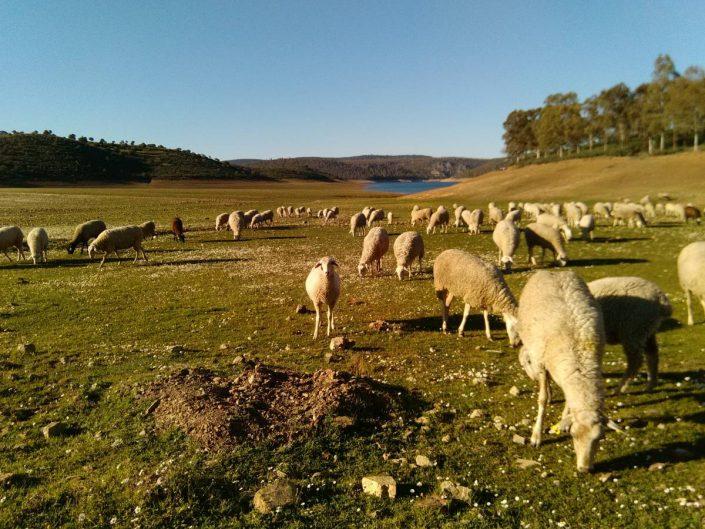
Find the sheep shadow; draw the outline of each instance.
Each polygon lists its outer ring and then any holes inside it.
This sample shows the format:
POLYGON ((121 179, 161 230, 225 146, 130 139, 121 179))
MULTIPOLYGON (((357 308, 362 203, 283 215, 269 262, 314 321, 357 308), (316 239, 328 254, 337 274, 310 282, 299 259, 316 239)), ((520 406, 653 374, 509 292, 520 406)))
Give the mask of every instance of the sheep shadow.
POLYGON ((568 264, 571 266, 603 266, 625 264, 629 264, 648 263, 649 260, 641 258, 590 258, 586 259, 569 259, 568 264))
POLYGON ((215 258, 211 259, 205 258, 193 259, 192 260, 186 259, 159 262, 153 261, 148 262, 145 266, 154 266, 158 267, 165 266, 193 265, 208 264, 217 264, 241 262, 251 260, 246 258, 215 258))
POLYGON ((57 259, 51 259, 44 263, 39 263, 35 265, 30 261, 9 263, 4 266, 0 266, 0 269, 11 270, 27 270, 47 268, 51 269, 61 267, 84 267, 101 260, 91 260, 86 256, 85 260, 80 258, 76 259, 61 258, 57 259))
POLYGON ((695 461, 701 460, 705 458, 705 436, 699 436, 695 443, 677 442, 668 443, 655 448, 639 451, 626 455, 602 461, 598 461, 595 465, 595 471, 600 472, 611 471, 630 470, 635 467, 640 468, 647 468, 654 463, 673 463, 695 461))
MULTIPOLYGON (((632 242, 648 240, 653 240, 648 237, 610 237, 596 236, 590 241, 585 242, 600 243, 606 243, 610 244, 632 242)), ((584 239, 576 239, 577 242, 584 239)))
POLYGON ((276 236, 256 237, 251 237, 250 240, 277 240, 298 239, 304 239, 307 237, 303 235, 278 236, 274 235, 276 236))
MULTIPOLYGON (((440 315, 440 303, 438 308, 439 316, 426 316, 417 318, 407 319, 389 320, 389 324, 397 324, 407 331, 419 331, 440 332, 442 325, 442 318, 440 315)), ((484 319, 482 314, 473 313, 469 315, 464 331, 466 336, 472 333, 480 332, 484 338, 484 319)), ((449 315, 448 322, 448 331, 447 335, 457 335, 457 330, 462 319, 462 312, 449 315)), ((497 331, 507 330, 501 318, 490 314, 490 330, 497 331)))

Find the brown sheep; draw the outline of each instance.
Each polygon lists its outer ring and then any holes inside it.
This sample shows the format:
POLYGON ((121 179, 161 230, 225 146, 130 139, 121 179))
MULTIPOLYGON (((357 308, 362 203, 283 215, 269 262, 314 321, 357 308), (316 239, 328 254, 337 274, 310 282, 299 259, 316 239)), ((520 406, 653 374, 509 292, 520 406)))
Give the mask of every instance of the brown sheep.
POLYGON ((184 229, 182 220, 178 217, 175 217, 172 221, 171 230, 173 235, 173 239, 185 243, 184 229))

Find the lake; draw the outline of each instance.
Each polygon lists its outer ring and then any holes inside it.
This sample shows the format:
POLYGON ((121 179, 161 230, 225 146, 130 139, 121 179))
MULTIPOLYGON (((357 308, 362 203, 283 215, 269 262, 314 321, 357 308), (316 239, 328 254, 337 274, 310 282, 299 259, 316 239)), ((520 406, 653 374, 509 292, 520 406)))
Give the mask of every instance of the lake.
POLYGON ((458 182, 436 181, 374 181, 365 185, 365 190, 369 191, 386 192, 400 194, 411 194, 425 191, 433 189, 447 187, 453 185, 458 182))

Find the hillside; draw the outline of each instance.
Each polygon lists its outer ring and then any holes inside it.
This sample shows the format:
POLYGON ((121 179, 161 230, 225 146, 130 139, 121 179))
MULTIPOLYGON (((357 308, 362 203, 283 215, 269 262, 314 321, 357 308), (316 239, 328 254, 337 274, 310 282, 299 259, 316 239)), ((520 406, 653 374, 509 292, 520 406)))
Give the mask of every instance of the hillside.
POLYGON ((0 185, 34 185, 50 183, 115 183, 148 182, 152 180, 182 180, 191 179, 214 180, 247 180, 266 178, 253 169, 222 162, 182 149, 171 149, 151 144, 108 143, 103 141, 95 142, 85 138, 75 139, 56 136, 48 131, 42 134, 0 133, 0 185))
POLYGON ((475 176, 496 168, 504 163, 504 159, 484 159, 449 157, 438 158, 429 156, 411 155, 395 156, 366 155, 361 156, 338 158, 304 157, 298 158, 284 158, 269 160, 256 160, 250 159, 232 160, 232 163, 254 168, 270 176, 280 178, 303 178, 353 180, 391 180, 402 179, 417 180, 475 176))
POLYGON ((521 167, 487 173, 469 181, 441 189, 415 195, 425 199, 449 197, 471 200, 513 199, 518 200, 548 200, 568 198, 579 198, 584 200, 603 199, 614 199, 622 197, 637 199, 643 195, 667 192, 678 199, 701 202, 705 200, 705 153, 690 152, 665 156, 619 157, 606 157, 570 160, 561 162, 521 167))

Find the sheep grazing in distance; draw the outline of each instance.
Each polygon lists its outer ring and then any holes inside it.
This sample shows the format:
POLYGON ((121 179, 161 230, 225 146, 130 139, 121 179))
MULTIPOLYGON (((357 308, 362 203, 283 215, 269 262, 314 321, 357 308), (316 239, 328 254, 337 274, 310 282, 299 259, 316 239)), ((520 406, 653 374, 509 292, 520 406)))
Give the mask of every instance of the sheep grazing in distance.
POLYGON ((504 214, 501 208, 497 207, 493 201, 488 204, 488 219, 490 223, 494 225, 503 220, 504 214))
POLYGON ((528 249, 529 262, 533 265, 537 264, 533 254, 534 247, 537 246, 542 249, 542 256, 541 261, 543 265, 545 253, 547 249, 552 251, 555 261, 561 266, 567 265, 567 254, 563 245, 563 239, 561 234, 557 228, 545 224, 533 223, 525 227, 524 232, 526 242, 528 249))
POLYGON ((361 211, 361 212, 364 216, 366 220, 366 222, 369 217, 371 212, 374 211, 374 208, 369 206, 365 206, 361 211))
POLYGON ((260 213, 261 217, 263 223, 271 225, 274 221, 274 212, 271 210, 266 210, 260 213))
POLYGON ((462 212, 462 218, 468 228, 468 234, 473 235, 480 234, 480 229, 483 222, 484 216, 484 212, 480 209, 476 209, 472 211, 466 210, 462 212))
POLYGON ((100 264, 101 269, 106 259, 111 253, 115 254, 119 263, 120 259, 118 251, 131 248, 135 250, 135 258, 134 262, 136 263, 141 253, 143 260, 148 261, 147 257, 142 245, 144 234, 143 226, 124 226, 103 231, 90 245, 88 249, 88 254, 92 258, 94 253, 99 252, 104 254, 100 264))
POLYGON ((505 323, 510 345, 517 346, 519 339, 516 328, 516 301, 498 268, 469 253, 456 249, 444 250, 436 259, 433 268, 435 293, 442 306, 442 331, 446 333, 449 308, 453 299, 457 297, 463 301, 464 305, 463 317, 457 333, 464 336, 464 328, 471 309, 478 309, 483 312, 486 338, 492 342, 488 313, 502 314, 505 323))
POLYGON ((250 222, 249 226, 251 229, 255 229, 260 227, 265 224, 265 219, 263 215, 260 213, 256 213, 252 218, 250 222))
POLYGON ((415 227, 417 222, 421 223, 424 221, 429 221, 434 211, 431 207, 421 209, 415 206, 411 213, 411 225, 415 227))
POLYGON ((393 249, 397 264, 396 269, 396 273, 400 281, 403 279, 403 272, 407 273, 410 280, 412 275, 411 266, 414 260, 418 259, 419 274, 422 270, 422 262, 425 252, 424 244, 421 235, 414 231, 408 231, 399 235, 394 242, 393 249))
POLYGON ((245 226, 250 224, 252 219, 255 215, 259 213, 259 211, 255 209, 254 209, 246 211, 243 215, 244 217, 245 226))
POLYGON ((645 354, 647 362, 648 382, 647 390, 653 389, 657 383, 658 369, 658 347, 656 335, 663 321, 671 316, 672 309, 666 294, 654 283, 638 277, 607 277, 587 283, 588 288, 601 307, 604 323, 607 344, 621 344, 627 359, 627 368, 617 393, 623 392, 640 369, 645 354))
POLYGON ((363 247, 358 266, 358 273, 361 278, 369 271, 373 273, 382 273, 381 260, 386 253, 389 247, 389 237, 387 231, 383 228, 379 227, 375 227, 370 229, 363 241, 363 247))
POLYGON ((294 208, 292 206, 288 206, 287 208, 286 206, 286 213, 288 217, 289 217, 293 216, 294 212, 294 208))
POLYGON ((431 216, 429 222, 427 226, 427 234, 435 233, 437 226, 443 233, 447 233, 450 220, 449 214, 444 206, 440 206, 431 216))
POLYGON ((630 228, 635 226, 640 228, 646 226, 646 222, 641 211, 644 207, 631 203, 626 204, 616 204, 612 212, 613 222, 613 226, 624 225, 625 221, 630 228))
POLYGON ((366 221, 364 213, 356 213, 351 216, 350 221, 350 232, 353 237, 357 236, 359 234, 364 236, 366 229, 366 221))
POLYGON ((227 213, 220 213, 216 218, 215 225, 215 229, 216 231, 227 230, 228 228, 228 224, 229 214, 227 213))
POLYGON ((608 219, 611 217, 611 209, 607 203, 601 202, 596 202, 593 206, 593 212, 595 216, 599 218, 608 219))
POLYGON ((281 218, 283 218, 287 216, 286 212, 286 208, 284 206, 280 206, 276 208, 276 214, 281 218))
POLYGON ((692 307, 692 299, 693 295, 700 300, 704 312, 705 310, 705 240, 691 243, 683 248, 679 254, 677 262, 677 266, 679 281, 681 287, 685 293, 687 309, 687 321, 688 325, 693 325, 694 321, 692 307))
POLYGON ((39 262, 47 262, 47 254, 49 243, 48 234, 44 228, 39 227, 31 230, 27 236, 27 242, 32 259, 35 266, 39 260, 39 262))
POLYGON ((686 222, 689 220, 694 220, 699 225, 701 221, 701 213, 700 209, 691 205, 687 205, 689 206, 685 206, 684 210, 686 222))
POLYGON ((317 340, 320 323, 320 313, 323 305, 327 305, 327 329, 326 336, 330 336, 330 331, 334 329, 334 317, 333 312, 337 302, 341 290, 340 279, 335 269, 339 265, 333 257, 324 257, 317 262, 308 275, 305 284, 306 291, 314 306, 316 314, 313 340, 317 340))
POLYGON ((603 432, 604 410, 604 383, 601 366, 605 340, 604 326, 600 308, 584 281, 572 271, 564 272, 538 271, 529 279, 520 296, 518 312, 519 331, 523 345, 519 355, 520 363, 529 377, 538 383, 538 412, 531 438, 532 445, 541 446, 545 409, 549 401, 549 381, 553 380, 564 392, 565 404, 561 426, 563 430, 569 430, 572 436, 578 471, 585 472, 592 470, 594 458, 599 440, 603 432))
POLYGON ((505 271, 510 271, 513 263, 513 257, 520 241, 520 231, 512 220, 504 219, 496 224, 492 238, 499 250, 498 264, 505 271))
POLYGON ((541 212, 539 204, 533 203, 524 203, 524 210, 529 217, 536 220, 541 212))
POLYGON ((152 238, 156 238, 157 234, 156 233, 156 226, 154 221, 148 221, 140 225, 143 232, 143 239, 152 238))
POLYGON ((583 214, 578 223, 578 226, 581 231, 582 238, 585 240, 589 239, 594 240, 595 217, 591 214, 583 214))
POLYGON ((460 205, 454 205, 454 216, 455 218, 454 225, 457 229, 461 227, 465 224, 462 218, 462 214, 466 209, 464 206, 460 205))
POLYGON ((328 210, 324 210, 323 223, 324 224, 328 224, 328 222, 337 219, 338 215, 338 213, 333 209, 326 209, 328 210))
POLYGON ((386 215, 383 210, 374 210, 370 212, 367 222, 368 227, 372 227, 376 223, 380 223, 384 221, 386 215))
POLYGON ((393 211, 392 213, 391 211, 387 213, 387 221, 388 225, 392 225, 394 220, 393 211))
POLYGON ((175 217, 172 221, 171 227, 171 231, 173 236, 173 239, 182 243, 185 243, 185 237, 184 232, 185 232, 182 220, 178 217, 175 217))
POLYGON ((522 216, 523 210, 520 208, 515 207, 514 209, 508 211, 506 215, 504 220, 507 220, 516 223, 520 222, 522 216))
POLYGON ((232 212, 229 216, 228 221, 228 225, 230 229, 233 233, 233 240, 240 240, 240 234, 241 230, 245 228, 245 217, 243 211, 237 210, 232 212))
POLYGON ((583 214, 582 210, 573 202, 568 202, 563 205, 566 215, 567 223, 572 227, 578 227, 579 220, 583 214))
POLYGON ((80 246, 80 254, 83 254, 84 248, 87 248, 90 241, 95 238, 106 229, 106 224, 101 220, 91 220, 78 225, 75 229, 67 250, 69 254, 73 254, 76 248, 80 246))
POLYGON ((569 227, 564 219, 557 215, 549 213, 541 213, 537 218, 536 223, 550 226, 555 228, 561 232, 566 241, 570 241, 572 238, 572 233, 569 227))
POLYGON ((10 262, 12 260, 8 253, 8 249, 13 247, 17 249, 17 259, 25 260, 24 249, 24 243, 23 245, 24 236, 20 228, 16 226, 0 227, 0 249, 8 259, 10 262))

